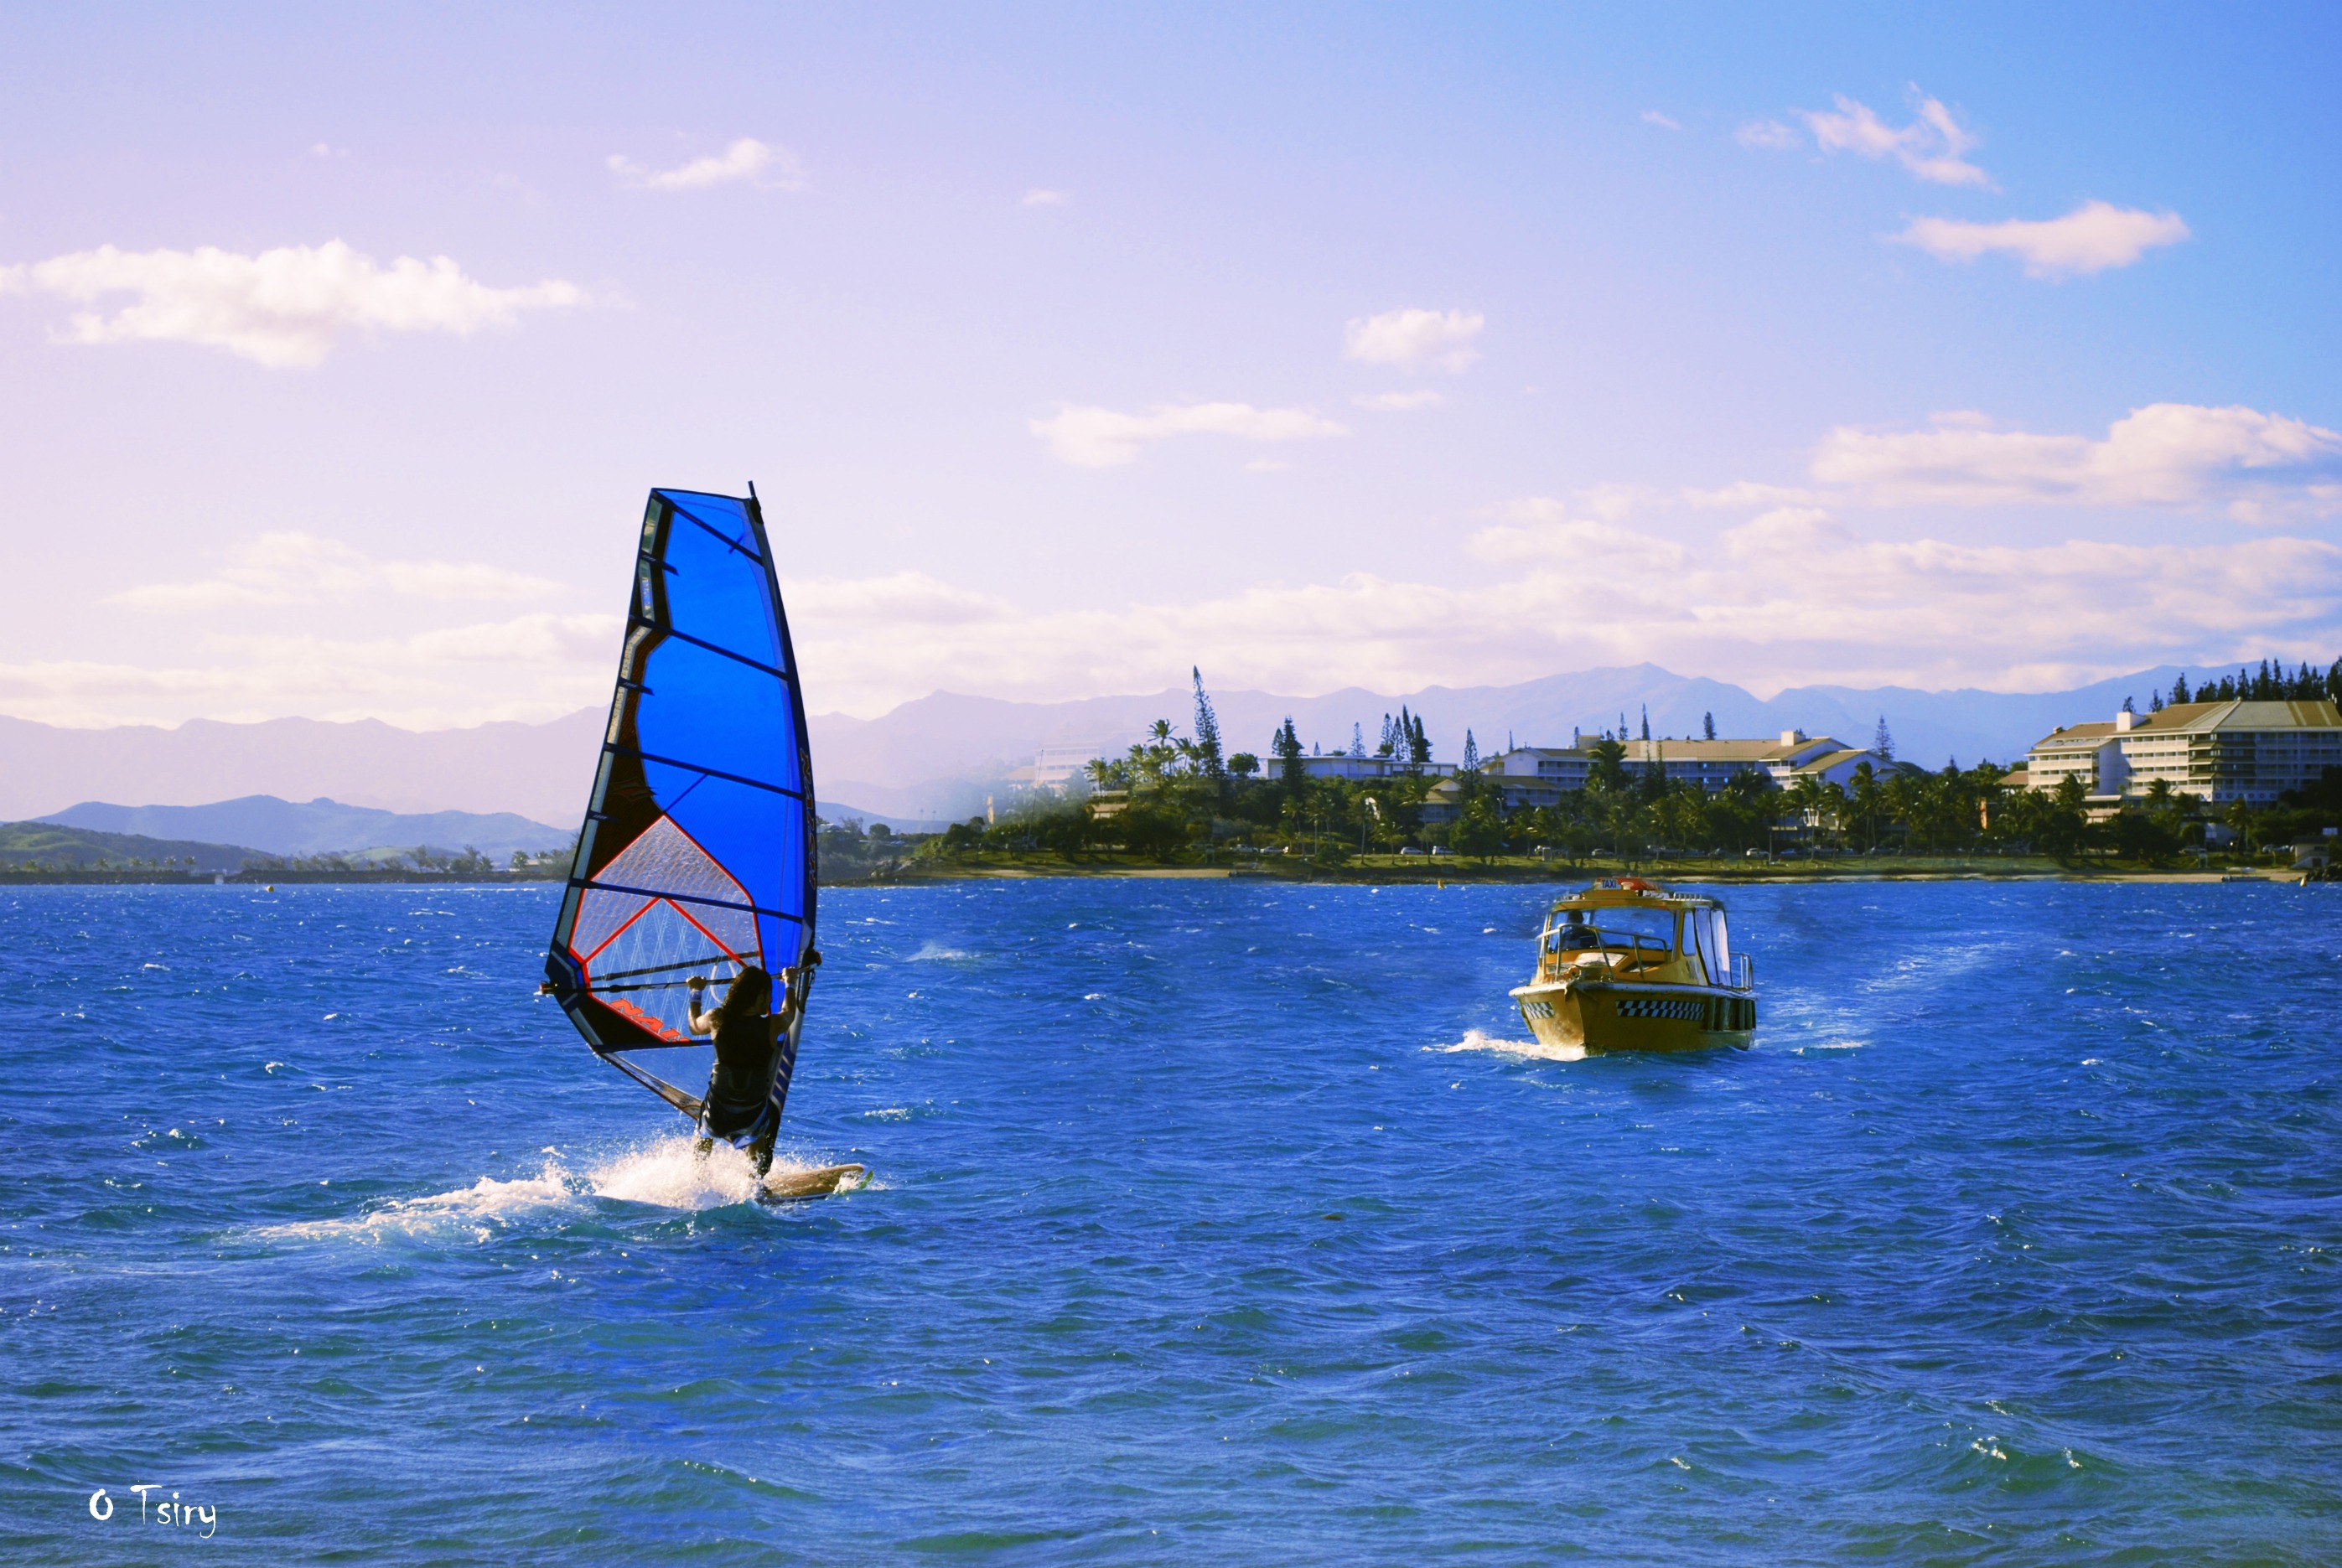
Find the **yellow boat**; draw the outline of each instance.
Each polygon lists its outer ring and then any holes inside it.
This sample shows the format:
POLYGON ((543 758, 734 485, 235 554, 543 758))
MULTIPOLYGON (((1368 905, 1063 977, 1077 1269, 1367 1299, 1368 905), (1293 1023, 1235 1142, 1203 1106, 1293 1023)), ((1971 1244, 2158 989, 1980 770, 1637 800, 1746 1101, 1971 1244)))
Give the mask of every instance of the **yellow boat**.
POLYGON ((1539 936, 1537 965, 1533 980, 1510 991, 1536 1040, 1549 1046, 1581 1049, 1589 1054, 1625 1051, 1683 1051, 1726 1045, 1746 1048, 1757 1021, 1751 959, 1731 953, 1724 905, 1712 896, 1676 893, 1639 878, 1606 879, 1555 903, 1539 936))

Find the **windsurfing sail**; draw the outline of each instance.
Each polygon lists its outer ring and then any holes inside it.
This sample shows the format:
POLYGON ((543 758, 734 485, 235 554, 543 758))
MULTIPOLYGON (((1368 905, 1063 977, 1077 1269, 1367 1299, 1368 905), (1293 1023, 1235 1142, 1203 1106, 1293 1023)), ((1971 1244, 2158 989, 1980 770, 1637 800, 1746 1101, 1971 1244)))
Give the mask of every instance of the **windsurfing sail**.
MULTIPOLYGON (((545 965, 549 987, 594 1052, 688 1115, 698 1115, 713 1053, 687 1026, 691 976, 713 977, 709 1003, 721 998, 723 982, 749 964, 790 978, 789 1016, 800 1021, 812 976, 816 904, 816 824, 806 714, 768 538, 753 486, 746 499, 664 488, 651 491, 643 525, 617 679, 592 789, 545 965)), ((772 1104, 780 1110, 796 1061, 797 1024, 792 1021, 777 1052, 772 1104)))

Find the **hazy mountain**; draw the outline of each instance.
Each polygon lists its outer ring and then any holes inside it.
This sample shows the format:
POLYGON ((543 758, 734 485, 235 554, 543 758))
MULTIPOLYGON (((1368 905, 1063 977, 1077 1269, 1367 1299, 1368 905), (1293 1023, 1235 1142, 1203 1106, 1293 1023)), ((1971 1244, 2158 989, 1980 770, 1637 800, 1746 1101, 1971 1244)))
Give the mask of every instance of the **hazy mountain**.
POLYGON ((476 814, 455 811, 402 814, 321 798, 298 804, 262 794, 201 805, 119 805, 89 801, 36 820, 40 822, 109 833, 179 837, 252 845, 271 854, 296 856, 425 846, 440 853, 473 848, 501 863, 514 852, 566 850, 574 831, 554 828, 510 813, 476 814))
MULTIPOLYGON (((583 809, 606 714, 592 708, 542 724, 506 723, 417 734, 371 720, 346 724, 287 718, 252 725, 195 720, 171 730, 145 725, 81 731, 0 717, 0 819, 58 814, 73 802, 119 801, 185 807, 264 794, 295 801, 316 796, 392 813, 506 813, 570 832, 583 809)), ((1645 665, 1558 674, 1522 684, 1384 694, 1356 688, 1306 699, 1244 690, 1214 693, 1226 749, 1266 754, 1272 732, 1291 714, 1306 744, 1346 749, 1356 724, 1372 749, 1384 714, 1404 704, 1424 715, 1439 760, 1457 758, 1468 727, 1484 753, 1506 743, 1566 744, 1573 730, 1639 729, 1646 706, 1656 736, 1696 735, 1711 713, 1722 735, 1771 735, 1792 727, 1867 744, 1883 714, 1903 758, 1937 768, 1947 759, 2010 761, 2057 725, 2110 717, 2127 695, 2141 707, 2177 673, 2167 666, 2055 694, 1808 686, 1761 701, 1736 685, 1645 665)), ((827 714, 811 719, 816 778, 824 814, 902 821, 966 818, 1046 744, 1121 751, 1159 716, 1186 733, 1193 723, 1191 693, 1174 690, 1044 704, 937 692, 870 720, 827 714)))
POLYGON ((76 802, 112 800, 142 804, 191 805, 264 794, 295 801, 320 797, 395 812, 510 812, 540 823, 574 823, 582 814, 605 717, 601 711, 585 711, 545 724, 495 723, 468 729, 415 733, 372 720, 345 723, 288 718, 245 724, 195 719, 171 729, 143 725, 75 730, 0 716, 0 817, 27 818, 57 812, 76 802))

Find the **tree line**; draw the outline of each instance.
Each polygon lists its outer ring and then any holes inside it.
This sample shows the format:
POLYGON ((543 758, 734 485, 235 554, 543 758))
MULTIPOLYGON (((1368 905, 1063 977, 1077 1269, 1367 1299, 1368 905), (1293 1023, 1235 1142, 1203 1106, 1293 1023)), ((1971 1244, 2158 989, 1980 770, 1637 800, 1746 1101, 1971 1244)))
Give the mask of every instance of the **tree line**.
MULTIPOLYGON (((2046 793, 2007 784, 2008 769, 1988 763, 1928 771, 1859 763, 1844 786, 1807 776, 1784 790, 1765 769, 1750 765, 1713 794, 1700 784, 1629 766, 1627 745, 1608 734, 1591 746, 1586 784, 1548 804, 1506 809, 1501 781, 1470 766, 1457 771, 1454 822, 1425 822, 1430 754, 1420 716, 1408 712, 1386 723, 1380 756, 1401 758, 1400 768, 1372 781, 1311 777, 1304 747, 1289 716, 1270 737, 1268 767, 1253 753, 1226 754, 1211 701, 1196 672, 1194 720, 1186 735, 1161 718, 1123 756, 1094 760, 1067 796, 1028 795, 996 820, 959 823, 919 847, 919 854, 950 857, 978 850, 1055 852, 1071 856, 1117 852, 1152 860, 1207 859, 1235 849, 1302 853, 1332 865, 1360 854, 1436 849, 1480 859, 1522 854, 1627 860, 1765 854, 2043 854, 2068 860, 2099 854, 2159 864, 2204 842, 2201 804, 2158 780, 2146 796, 2104 823, 2089 821, 2079 779, 2046 793)), ((2260 810, 2233 802, 2217 817, 2247 852, 2342 824, 2342 768, 2317 785, 2260 810)))
MULTIPOLYGON (((2171 705, 2237 700, 2261 702, 2328 700, 2342 705, 2342 658, 2338 658, 2322 674, 2305 662, 2290 675, 2281 665, 2263 659, 2257 673, 2241 666, 2235 674, 2206 679, 2191 689, 2184 671, 2175 678, 2168 701, 2171 705)), ((2152 698, 2152 711, 2158 711, 2167 704, 2159 691, 2152 698)))

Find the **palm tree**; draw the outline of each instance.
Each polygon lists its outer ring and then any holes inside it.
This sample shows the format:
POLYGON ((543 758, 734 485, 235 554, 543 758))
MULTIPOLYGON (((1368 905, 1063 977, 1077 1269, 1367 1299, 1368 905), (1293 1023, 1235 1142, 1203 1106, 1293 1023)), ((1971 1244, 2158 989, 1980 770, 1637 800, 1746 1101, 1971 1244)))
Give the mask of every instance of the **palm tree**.
POLYGON ((2223 823, 2236 833, 2247 856, 2250 856, 2257 846, 2255 831, 2256 814, 2247 801, 2240 798, 2229 802, 2222 815, 2223 823))

